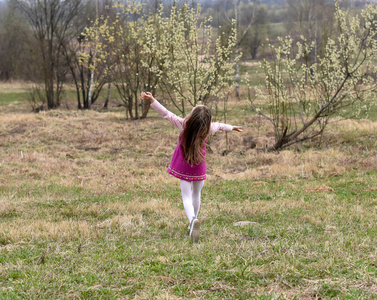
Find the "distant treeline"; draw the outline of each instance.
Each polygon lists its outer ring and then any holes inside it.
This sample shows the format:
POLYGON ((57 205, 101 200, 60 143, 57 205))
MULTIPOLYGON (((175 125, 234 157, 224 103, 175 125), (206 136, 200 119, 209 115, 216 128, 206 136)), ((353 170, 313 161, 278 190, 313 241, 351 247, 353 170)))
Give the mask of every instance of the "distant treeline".
MULTIPOLYGON (((215 27, 224 27, 229 26, 231 20, 234 16, 235 7, 238 6, 239 16, 240 35, 246 27, 248 32, 244 35, 241 45, 244 59, 257 58, 261 53, 260 45, 267 40, 272 40, 281 35, 299 33, 303 30, 314 30, 309 23, 319 21, 327 24, 333 10, 334 1, 330 0, 208 0, 147 0, 143 1, 151 12, 158 10, 159 5, 163 4, 168 12, 174 4, 181 5, 186 2, 193 6, 201 5, 203 17, 212 17, 211 25, 215 27), (251 26, 248 25, 253 18, 251 26)), ((20 79, 25 80, 37 80, 41 78, 37 71, 40 65, 41 54, 37 44, 35 32, 33 28, 36 24, 31 24, 27 14, 22 8, 23 4, 33 5, 34 0, 7 0, 0 2, 0 80, 20 79)), ((80 37, 80 31, 91 24, 91 20, 95 19, 96 13, 96 1, 82 0, 80 6, 80 11, 76 12, 78 17, 72 19, 72 23, 67 25, 75 28, 73 34, 80 37)), ((372 1, 343 0, 339 3, 344 7, 361 7, 372 1)), ((99 0, 97 9, 101 15, 107 6, 111 4, 112 0, 99 0)), ((60 1, 64 3, 69 1, 60 1)))

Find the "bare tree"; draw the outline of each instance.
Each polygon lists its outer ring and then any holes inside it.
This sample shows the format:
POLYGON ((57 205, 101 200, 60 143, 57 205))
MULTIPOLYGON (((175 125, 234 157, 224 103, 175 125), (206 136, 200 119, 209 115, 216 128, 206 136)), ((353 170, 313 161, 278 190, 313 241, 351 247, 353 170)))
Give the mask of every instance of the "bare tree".
POLYGON ((61 56, 61 50, 62 42, 65 38, 68 32, 74 18, 76 17, 82 6, 82 0, 15 0, 14 4, 24 15, 29 22, 33 30, 33 34, 39 45, 42 65, 41 65, 44 84, 44 94, 49 110, 59 106, 61 101, 63 85, 68 70, 63 66, 65 62, 61 56))
POLYGON ((334 13, 335 7, 333 3, 329 3, 325 0, 288 0, 288 22, 286 23, 288 34, 295 38, 303 35, 309 43, 313 42, 314 46, 313 53, 307 58, 313 61, 316 60, 318 55, 322 56, 324 53, 327 39, 330 37, 332 32, 334 19, 334 13))
POLYGON ((33 69, 35 60, 31 62, 30 57, 33 51, 32 50, 35 45, 30 37, 31 32, 27 23, 17 10, 12 9, 9 1, 5 2, 0 2, 0 80, 25 79, 30 79, 30 70, 33 69))
POLYGON ((264 40, 266 40, 268 33, 268 19, 267 12, 264 6, 259 6, 255 15, 255 20, 250 32, 245 39, 245 42, 241 41, 240 45, 241 45, 244 52, 249 47, 251 59, 256 59, 258 52, 264 40))
POLYGON ((236 66, 235 78, 235 82, 236 94, 239 98, 239 86, 240 68, 239 59, 241 55, 241 45, 246 38, 249 34, 250 30, 256 21, 258 12, 259 14, 261 9, 258 9, 258 5, 255 0, 247 4, 241 3, 241 0, 231 0, 233 9, 229 11, 225 11, 224 14, 226 20, 228 24, 232 24, 232 20, 234 20, 237 33, 237 40, 235 48, 235 53, 236 61, 235 68, 236 66))

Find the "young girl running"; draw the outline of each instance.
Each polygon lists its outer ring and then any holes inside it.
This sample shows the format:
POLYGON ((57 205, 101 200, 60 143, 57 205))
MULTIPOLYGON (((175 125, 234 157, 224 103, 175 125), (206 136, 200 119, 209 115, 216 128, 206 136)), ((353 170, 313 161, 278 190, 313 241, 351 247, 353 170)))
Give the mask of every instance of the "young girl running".
POLYGON ((164 118, 179 129, 180 133, 178 143, 175 150, 169 167, 167 172, 175 177, 180 179, 181 190, 184 208, 190 223, 189 228, 189 232, 190 238, 193 242, 197 242, 199 238, 199 231, 200 223, 197 218, 199 213, 201 192, 206 176, 206 163, 205 159, 207 139, 210 134, 219 130, 228 131, 243 131, 241 126, 233 126, 216 122, 211 123, 211 112, 208 107, 201 105, 194 107, 191 113, 184 118, 179 117, 169 111, 156 100, 150 92, 145 93, 141 92, 141 100, 150 101, 152 107, 164 118))

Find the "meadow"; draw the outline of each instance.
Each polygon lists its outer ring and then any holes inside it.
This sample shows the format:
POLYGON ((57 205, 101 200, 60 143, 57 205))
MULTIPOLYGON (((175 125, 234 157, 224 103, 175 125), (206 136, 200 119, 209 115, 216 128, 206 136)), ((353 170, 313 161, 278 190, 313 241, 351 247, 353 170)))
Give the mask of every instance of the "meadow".
POLYGON ((195 244, 188 239, 187 222, 181 199, 178 180, 165 172, 177 142, 178 132, 152 110, 146 120, 125 121, 125 112, 114 105, 109 111, 54 110, 31 114, 22 85, 0 83, 0 299, 7 299, 326 299, 372 299, 377 297, 377 118, 338 121, 328 128, 321 140, 294 146, 278 153, 266 153, 260 150, 274 138, 270 125, 250 111, 246 101, 231 99, 232 110, 226 121, 231 124, 244 126, 244 133, 228 133, 229 153, 225 156, 226 144, 225 133, 218 132, 209 140, 208 175, 202 194, 200 242, 195 244), (252 149, 247 146, 252 138, 258 147, 252 149))

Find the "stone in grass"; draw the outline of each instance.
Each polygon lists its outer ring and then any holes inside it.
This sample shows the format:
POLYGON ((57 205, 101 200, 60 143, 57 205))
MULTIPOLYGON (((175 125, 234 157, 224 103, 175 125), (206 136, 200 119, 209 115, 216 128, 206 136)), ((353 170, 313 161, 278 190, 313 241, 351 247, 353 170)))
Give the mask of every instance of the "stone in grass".
POLYGON ((257 222, 245 221, 239 221, 234 223, 233 222, 233 226, 238 226, 242 227, 247 225, 258 224, 257 222))

